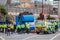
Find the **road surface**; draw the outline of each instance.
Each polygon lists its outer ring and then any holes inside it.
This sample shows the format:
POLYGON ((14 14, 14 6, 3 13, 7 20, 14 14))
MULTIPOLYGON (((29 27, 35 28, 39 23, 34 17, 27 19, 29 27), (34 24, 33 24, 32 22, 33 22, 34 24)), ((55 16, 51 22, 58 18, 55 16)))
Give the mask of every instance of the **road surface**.
POLYGON ((37 35, 36 33, 32 33, 28 34, 27 33, 23 34, 19 34, 15 33, 10 35, 10 36, 5 35, 7 34, 1 33, 0 32, 0 37, 3 37, 1 38, 3 39, 0 38, 0 40, 1 40, 5 39, 3 40, 60 40, 60 31, 54 34, 44 34, 40 35, 42 34, 37 35))

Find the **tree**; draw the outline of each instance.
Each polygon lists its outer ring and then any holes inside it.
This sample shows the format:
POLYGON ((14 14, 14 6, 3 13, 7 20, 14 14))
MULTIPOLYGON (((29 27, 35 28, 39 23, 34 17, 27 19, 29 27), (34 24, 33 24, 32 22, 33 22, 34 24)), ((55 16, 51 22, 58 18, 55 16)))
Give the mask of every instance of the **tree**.
POLYGON ((0 13, 5 16, 7 13, 7 12, 6 8, 2 5, 0 5, 0 13))
POLYGON ((3 18, 5 22, 6 20, 6 16, 8 12, 7 12, 6 8, 2 5, 0 5, 0 15, 4 17, 5 18, 3 18))

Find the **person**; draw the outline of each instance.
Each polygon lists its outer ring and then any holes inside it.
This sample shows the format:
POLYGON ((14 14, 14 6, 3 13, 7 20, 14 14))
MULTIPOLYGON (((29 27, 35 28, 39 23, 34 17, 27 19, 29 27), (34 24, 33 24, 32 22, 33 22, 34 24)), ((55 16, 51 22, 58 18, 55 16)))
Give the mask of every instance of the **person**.
POLYGON ((4 27, 2 23, 1 27, 1 31, 3 34, 4 30, 4 27))
POLYGON ((1 23, 0 25, 0 33, 1 31, 1 23))
POLYGON ((21 25, 19 23, 16 28, 18 33, 19 35, 21 30, 21 25))
POLYGON ((17 23, 13 22, 14 28, 13 32, 14 31, 15 34, 16 30, 16 24, 17 23))
POLYGON ((3 24, 4 29, 4 33, 6 33, 7 24, 3 24))
POLYGON ((26 33, 29 33, 30 27, 29 23, 26 23, 26 33))
POLYGON ((16 32, 16 24, 14 24, 14 32, 16 32))
POLYGON ((22 33, 25 33, 25 25, 23 24, 21 24, 22 33))
POLYGON ((11 29, 9 24, 7 24, 7 37, 9 35, 10 37, 10 33, 11 29))
POLYGON ((58 31, 58 24, 55 20, 54 24, 55 26, 55 30, 58 31))
POLYGON ((10 24, 11 32, 12 35, 14 30, 14 25, 12 24, 10 24))
POLYGON ((2 24, 0 24, 1 30, 0 30, 2 33, 2 24))

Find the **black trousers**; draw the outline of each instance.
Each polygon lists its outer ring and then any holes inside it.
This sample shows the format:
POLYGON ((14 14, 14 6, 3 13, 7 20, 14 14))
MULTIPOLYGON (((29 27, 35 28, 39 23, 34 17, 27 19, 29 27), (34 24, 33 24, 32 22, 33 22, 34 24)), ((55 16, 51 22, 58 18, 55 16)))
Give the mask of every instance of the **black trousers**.
POLYGON ((19 28, 18 27, 17 32, 20 33, 21 29, 19 28))
POLYGON ((11 34, 13 34, 14 30, 15 29, 11 29, 11 34))
POLYGON ((30 29, 26 28, 26 33, 29 33, 30 31, 30 29))
POLYGON ((25 34, 25 28, 21 28, 23 34, 24 32, 25 34))

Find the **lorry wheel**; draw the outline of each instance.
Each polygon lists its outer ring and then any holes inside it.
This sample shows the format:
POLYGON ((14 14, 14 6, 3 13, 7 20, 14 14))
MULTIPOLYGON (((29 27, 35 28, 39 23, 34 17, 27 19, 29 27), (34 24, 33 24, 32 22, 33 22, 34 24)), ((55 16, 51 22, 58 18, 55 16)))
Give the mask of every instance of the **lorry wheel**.
POLYGON ((53 34, 55 33, 54 31, 53 34))
POLYGON ((38 35, 40 32, 37 32, 38 35))

